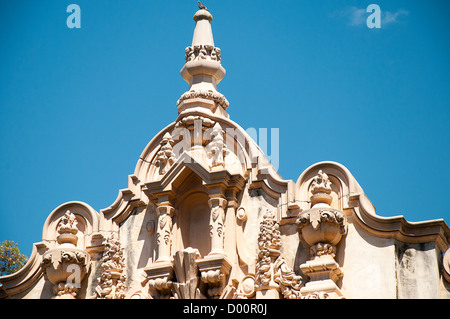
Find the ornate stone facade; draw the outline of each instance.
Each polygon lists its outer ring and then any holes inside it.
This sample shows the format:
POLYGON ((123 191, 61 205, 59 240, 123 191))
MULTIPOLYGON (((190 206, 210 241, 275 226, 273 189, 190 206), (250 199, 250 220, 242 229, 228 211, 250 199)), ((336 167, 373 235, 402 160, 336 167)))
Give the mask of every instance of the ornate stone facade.
POLYGON ((146 146, 138 160, 135 170, 128 178, 128 187, 121 190, 112 205, 98 212, 83 202, 68 202, 56 208, 45 221, 41 242, 35 244, 32 255, 24 268, 15 274, 0 277, 0 296, 6 298, 76 298, 113 299, 136 298, 171 299, 241 299, 278 298, 295 299, 367 298, 450 298, 450 230, 443 219, 412 223, 401 217, 381 217, 347 168, 335 162, 320 162, 304 170, 296 182, 281 178, 261 150, 243 128, 229 119, 227 99, 216 88, 225 75, 220 49, 214 45, 211 26, 212 14, 201 8, 194 16, 195 26, 192 44, 185 49, 185 62, 180 72, 189 87, 176 104, 178 114, 175 121, 164 128, 146 146))

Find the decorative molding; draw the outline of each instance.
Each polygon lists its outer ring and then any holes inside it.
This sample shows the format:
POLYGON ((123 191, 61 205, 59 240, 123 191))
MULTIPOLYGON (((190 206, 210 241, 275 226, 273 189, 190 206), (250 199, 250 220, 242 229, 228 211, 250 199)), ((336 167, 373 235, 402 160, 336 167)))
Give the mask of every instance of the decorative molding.
POLYGON ((220 62, 221 60, 221 49, 212 45, 206 44, 197 44, 199 45, 189 46, 185 48, 185 62, 189 62, 197 60, 208 60, 220 62))
POLYGON ((203 283, 207 285, 207 296, 213 299, 217 299, 221 298, 223 292, 227 282, 228 276, 232 267, 230 263, 225 256, 221 255, 214 255, 212 256, 208 256, 202 259, 196 261, 199 270, 201 275, 201 279, 203 283))
POLYGON ((200 98, 208 99, 213 101, 224 109, 226 109, 230 106, 228 101, 223 94, 220 93, 211 89, 192 89, 182 94, 176 104, 178 108, 182 102, 189 99, 200 98))
POLYGON ((142 283, 143 286, 148 282, 149 293, 153 299, 168 299, 172 297, 173 278, 173 274, 174 268, 172 262, 168 261, 169 262, 156 262, 144 269, 146 275, 146 279, 142 283))

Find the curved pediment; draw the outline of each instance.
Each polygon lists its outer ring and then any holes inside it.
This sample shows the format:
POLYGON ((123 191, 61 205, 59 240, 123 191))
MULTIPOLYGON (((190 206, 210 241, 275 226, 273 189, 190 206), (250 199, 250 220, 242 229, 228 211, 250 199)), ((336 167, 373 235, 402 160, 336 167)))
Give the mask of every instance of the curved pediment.
POLYGON ((63 204, 54 209, 52 213, 48 217, 44 225, 43 230, 42 240, 51 247, 56 244, 58 234, 57 229, 62 219, 67 212, 70 212, 76 218, 78 231, 77 236, 79 237, 78 244, 82 249, 89 245, 92 235, 99 230, 99 214, 89 205, 83 202, 77 201, 71 201, 63 204))
POLYGON ((144 184, 143 191, 149 198, 154 198, 158 194, 166 193, 170 197, 176 197, 181 196, 185 193, 182 188, 189 179, 191 175, 195 175, 206 188, 218 187, 224 190, 232 188, 242 189, 246 179, 241 174, 234 174, 225 168, 217 169, 212 171, 210 170, 193 156, 187 152, 184 152, 165 174, 163 175, 161 179, 144 184))
POLYGON ((134 174, 140 181, 145 183, 160 180, 185 152, 211 172, 225 168, 232 174, 239 174, 248 178, 252 173, 252 180, 256 180, 261 172, 270 172, 277 179, 281 179, 256 143, 244 129, 231 120, 221 117, 213 116, 197 110, 179 116, 177 121, 166 127, 153 138, 143 151, 136 166, 134 174))
POLYGON ((409 222, 401 215, 389 217, 384 217, 377 214, 374 206, 364 192, 359 184, 347 168, 341 164, 335 162, 327 161, 317 163, 306 169, 300 176, 296 183, 296 198, 301 209, 305 210, 309 208, 311 195, 311 186, 315 177, 320 172, 326 173, 331 182, 331 191, 330 195, 332 198, 331 206, 355 216, 355 220, 363 229, 377 237, 384 238, 394 238, 401 241, 413 243, 419 241, 435 241, 442 252, 445 251, 450 240, 450 230, 443 219, 418 222, 409 222))

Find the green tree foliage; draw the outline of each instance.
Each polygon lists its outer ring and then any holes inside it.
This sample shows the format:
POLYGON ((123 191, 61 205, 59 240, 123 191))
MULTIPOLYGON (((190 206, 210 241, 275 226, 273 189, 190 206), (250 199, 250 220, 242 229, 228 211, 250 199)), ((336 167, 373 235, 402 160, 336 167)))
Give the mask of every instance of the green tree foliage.
POLYGON ((0 245, 0 276, 11 274, 21 269, 28 259, 28 257, 20 253, 20 251, 17 245, 14 241, 4 240, 0 245))

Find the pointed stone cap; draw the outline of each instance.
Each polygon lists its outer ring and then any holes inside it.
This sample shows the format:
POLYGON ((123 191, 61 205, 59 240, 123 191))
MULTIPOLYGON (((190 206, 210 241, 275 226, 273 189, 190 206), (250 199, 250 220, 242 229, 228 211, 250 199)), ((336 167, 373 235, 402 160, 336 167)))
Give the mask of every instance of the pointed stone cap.
POLYGON ((194 16, 194 21, 196 21, 192 43, 192 46, 185 49, 185 57, 186 63, 180 72, 184 80, 190 85, 190 89, 202 88, 217 91, 216 86, 222 79, 225 75, 225 70, 221 65, 221 50, 214 46, 212 30, 210 22, 212 21, 212 16, 207 10, 201 9, 203 10, 198 10, 194 16))
POLYGON ((203 10, 198 10, 195 14, 193 18, 196 23, 192 44, 192 47, 199 45, 209 45, 214 47, 214 43, 211 25, 211 22, 213 18, 210 12, 206 10, 202 9, 203 10))
POLYGON ((180 72, 181 76, 189 85, 189 90, 183 94, 177 103, 179 113, 187 109, 195 107, 206 108, 217 115, 217 108, 219 113, 223 115, 228 116, 225 111, 229 104, 225 97, 217 91, 217 85, 223 78, 226 72, 221 63, 221 50, 214 46, 213 34, 212 33, 211 22, 213 18, 210 12, 204 9, 200 9, 195 14, 193 18, 196 23, 193 36, 192 45, 185 49, 185 64, 180 72), (201 99, 204 101, 198 101, 194 103, 193 99, 201 99))

